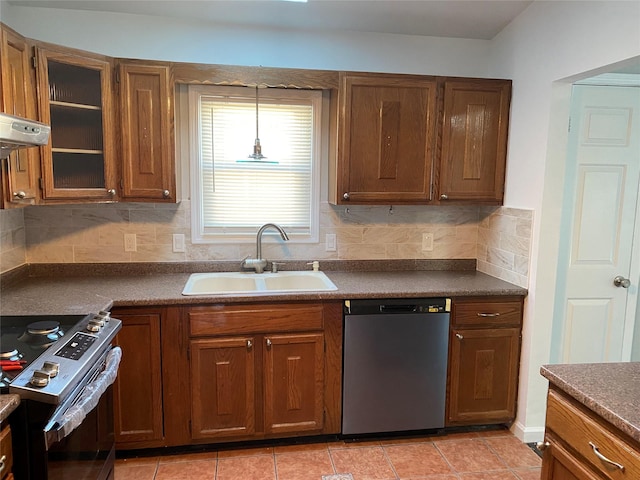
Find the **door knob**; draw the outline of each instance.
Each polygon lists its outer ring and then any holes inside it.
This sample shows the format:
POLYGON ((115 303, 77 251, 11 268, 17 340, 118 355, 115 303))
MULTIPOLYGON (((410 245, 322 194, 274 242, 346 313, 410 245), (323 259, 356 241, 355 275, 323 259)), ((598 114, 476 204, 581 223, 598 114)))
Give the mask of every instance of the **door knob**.
POLYGON ((630 280, 628 278, 624 278, 624 277, 619 275, 614 278, 613 283, 616 287, 628 288, 631 284, 630 280))

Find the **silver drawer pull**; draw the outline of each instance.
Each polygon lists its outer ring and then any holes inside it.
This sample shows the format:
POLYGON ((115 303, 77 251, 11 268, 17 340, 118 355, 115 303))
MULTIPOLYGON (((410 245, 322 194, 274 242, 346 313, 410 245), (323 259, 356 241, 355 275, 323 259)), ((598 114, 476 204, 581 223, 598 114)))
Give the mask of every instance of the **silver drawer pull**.
POLYGON ((7 457, 6 455, 2 455, 2 457, 0 457, 0 473, 2 473, 5 468, 6 464, 7 457))
POLYGON ((594 453, 600 460, 606 463, 616 467, 622 471, 625 471, 625 467, 624 466, 609 459, 599 452, 598 447, 591 442, 589 442, 590 447, 591 446, 594 453))
POLYGON ((483 312, 477 313, 478 318, 479 317, 496 317, 500 315, 500 313, 499 312, 489 313, 481 313, 483 312))

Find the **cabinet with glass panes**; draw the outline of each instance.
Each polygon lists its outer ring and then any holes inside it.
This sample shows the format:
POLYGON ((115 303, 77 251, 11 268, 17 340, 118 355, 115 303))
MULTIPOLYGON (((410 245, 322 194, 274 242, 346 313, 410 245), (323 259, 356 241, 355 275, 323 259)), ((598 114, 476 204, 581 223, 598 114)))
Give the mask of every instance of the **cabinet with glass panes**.
POLYGON ((51 141, 43 150, 42 166, 43 196, 44 200, 87 200, 108 201, 117 199, 114 143, 115 117, 112 99, 111 74, 111 63, 106 59, 85 57, 41 49, 38 52, 38 92, 42 121, 51 125, 51 141))

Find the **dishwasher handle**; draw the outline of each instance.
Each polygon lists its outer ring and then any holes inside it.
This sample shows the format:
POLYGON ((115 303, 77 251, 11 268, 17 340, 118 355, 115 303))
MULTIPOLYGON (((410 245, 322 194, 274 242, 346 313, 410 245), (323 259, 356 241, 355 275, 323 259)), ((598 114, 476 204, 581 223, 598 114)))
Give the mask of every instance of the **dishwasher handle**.
POLYGON ((379 306, 380 313, 412 313, 418 311, 418 306, 414 304, 394 305, 389 305, 383 304, 379 306))

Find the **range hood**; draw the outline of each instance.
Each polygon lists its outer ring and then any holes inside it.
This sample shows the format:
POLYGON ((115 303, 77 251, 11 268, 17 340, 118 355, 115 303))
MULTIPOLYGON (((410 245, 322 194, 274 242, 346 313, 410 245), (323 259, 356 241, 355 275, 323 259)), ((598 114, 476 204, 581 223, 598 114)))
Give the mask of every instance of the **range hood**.
POLYGON ((12 151, 17 149, 44 145, 48 143, 50 132, 50 126, 36 121, 4 113, 0 113, 0 159, 7 158, 12 151))

